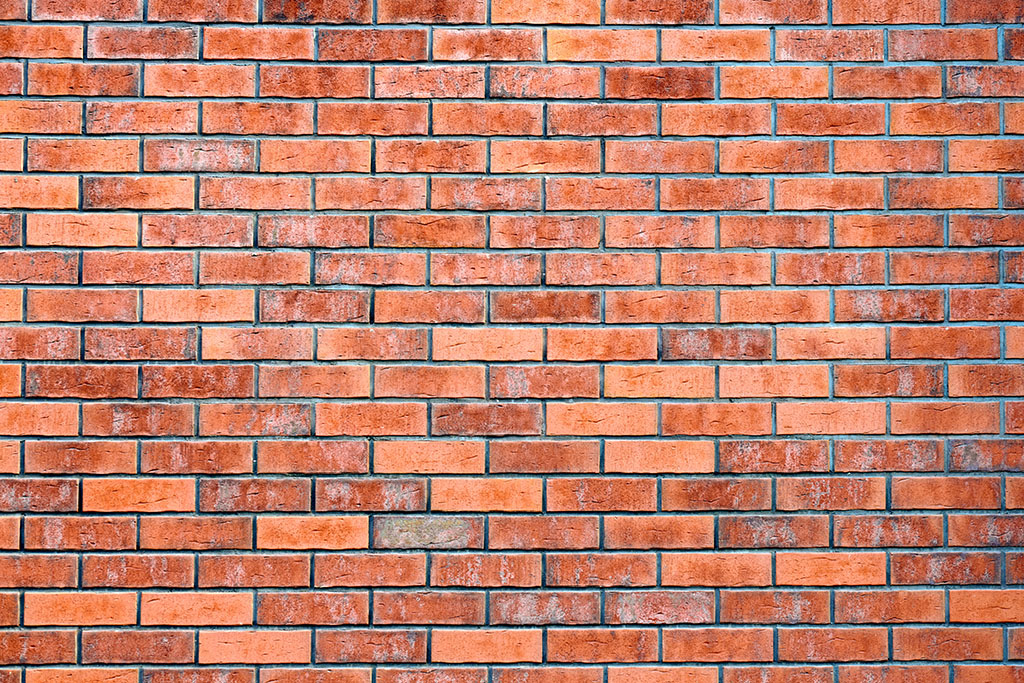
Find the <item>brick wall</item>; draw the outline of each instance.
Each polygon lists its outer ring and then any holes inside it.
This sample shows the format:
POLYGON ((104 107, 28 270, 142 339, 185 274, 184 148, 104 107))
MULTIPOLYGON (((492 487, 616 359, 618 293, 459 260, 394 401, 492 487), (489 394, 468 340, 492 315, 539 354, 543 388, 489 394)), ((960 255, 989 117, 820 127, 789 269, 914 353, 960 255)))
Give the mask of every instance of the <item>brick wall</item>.
POLYGON ((1024 675, 1024 271, 1024 1, 1008 0, 480 0, 0 0, 0 683, 1022 683, 1024 675))

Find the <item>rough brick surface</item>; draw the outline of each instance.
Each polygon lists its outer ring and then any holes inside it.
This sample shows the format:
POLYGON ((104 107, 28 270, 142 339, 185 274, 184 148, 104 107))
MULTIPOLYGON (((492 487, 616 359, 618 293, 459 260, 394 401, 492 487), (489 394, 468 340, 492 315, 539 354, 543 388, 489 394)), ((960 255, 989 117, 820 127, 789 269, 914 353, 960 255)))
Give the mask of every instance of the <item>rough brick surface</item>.
POLYGON ((1024 32, 1023 0, 0 0, 0 683, 1019 683, 1024 680, 1024 32))

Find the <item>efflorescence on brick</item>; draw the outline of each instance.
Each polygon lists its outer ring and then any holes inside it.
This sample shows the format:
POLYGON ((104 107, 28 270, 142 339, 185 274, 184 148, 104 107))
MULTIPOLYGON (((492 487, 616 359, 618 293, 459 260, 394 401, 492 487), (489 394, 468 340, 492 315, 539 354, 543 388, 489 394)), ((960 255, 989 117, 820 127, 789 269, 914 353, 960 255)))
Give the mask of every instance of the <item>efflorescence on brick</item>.
POLYGON ((0 683, 1015 683, 1024 680, 1024 115, 1024 3, 1007 0, 0 0, 0 683))

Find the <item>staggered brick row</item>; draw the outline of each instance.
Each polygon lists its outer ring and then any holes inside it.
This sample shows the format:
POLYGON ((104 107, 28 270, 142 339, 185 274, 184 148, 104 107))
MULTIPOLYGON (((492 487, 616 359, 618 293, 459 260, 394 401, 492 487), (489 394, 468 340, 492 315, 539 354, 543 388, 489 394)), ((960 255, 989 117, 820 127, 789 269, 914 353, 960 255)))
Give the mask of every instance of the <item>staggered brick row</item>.
POLYGON ((1024 1, 996 0, 0 0, 0 683, 1022 683, 1024 673, 1024 1))

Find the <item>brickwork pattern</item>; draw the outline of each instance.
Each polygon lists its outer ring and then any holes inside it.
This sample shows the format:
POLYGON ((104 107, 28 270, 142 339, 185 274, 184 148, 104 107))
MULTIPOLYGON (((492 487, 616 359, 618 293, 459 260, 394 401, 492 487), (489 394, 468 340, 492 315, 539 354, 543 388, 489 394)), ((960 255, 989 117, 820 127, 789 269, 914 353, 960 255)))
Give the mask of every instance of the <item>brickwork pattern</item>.
POLYGON ((0 683, 1021 683, 1024 679, 1024 109, 1024 0, 0 0, 0 683))

